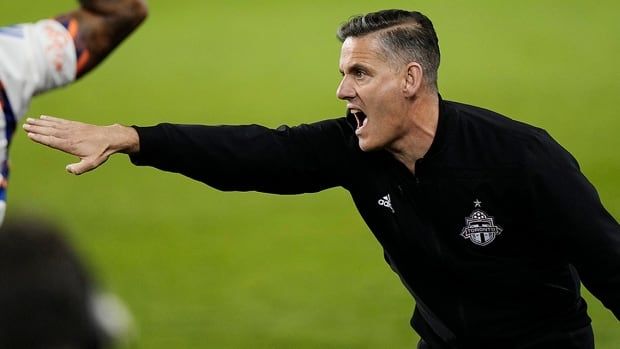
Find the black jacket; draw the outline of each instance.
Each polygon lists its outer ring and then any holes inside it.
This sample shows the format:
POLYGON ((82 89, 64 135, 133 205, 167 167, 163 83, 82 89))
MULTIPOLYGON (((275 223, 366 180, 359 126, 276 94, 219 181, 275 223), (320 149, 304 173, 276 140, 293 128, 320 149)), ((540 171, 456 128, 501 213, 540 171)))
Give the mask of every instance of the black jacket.
POLYGON ((240 126, 207 126, 162 124, 152 127, 136 127, 140 137, 140 153, 131 156, 133 163, 180 173, 222 190, 253 191, 283 194, 314 192, 341 185, 349 191, 361 215, 383 247, 386 259, 415 298, 417 305, 411 325, 430 343, 446 342, 459 347, 508 347, 548 332, 576 329, 590 324, 586 305, 579 292, 580 278, 589 290, 620 319, 620 226, 602 205, 594 188, 581 173, 575 159, 543 130, 518 122, 484 109, 441 100, 438 128, 432 146, 423 159, 417 161, 415 175, 386 151, 361 152, 351 117, 330 120, 294 127, 282 126, 275 130, 256 125, 240 126))

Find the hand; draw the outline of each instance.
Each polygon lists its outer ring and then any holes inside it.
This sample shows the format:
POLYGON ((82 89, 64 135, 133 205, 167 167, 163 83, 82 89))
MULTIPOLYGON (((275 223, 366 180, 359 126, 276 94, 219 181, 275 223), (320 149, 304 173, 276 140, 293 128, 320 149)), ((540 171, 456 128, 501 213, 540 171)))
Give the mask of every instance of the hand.
POLYGON ((23 126, 29 138, 36 142, 67 153, 79 157, 81 161, 66 166, 66 170, 71 173, 77 175, 93 170, 102 164, 113 154, 119 152, 139 152, 139 138, 137 133, 133 128, 119 125, 99 126, 43 115, 38 119, 28 118, 23 126))

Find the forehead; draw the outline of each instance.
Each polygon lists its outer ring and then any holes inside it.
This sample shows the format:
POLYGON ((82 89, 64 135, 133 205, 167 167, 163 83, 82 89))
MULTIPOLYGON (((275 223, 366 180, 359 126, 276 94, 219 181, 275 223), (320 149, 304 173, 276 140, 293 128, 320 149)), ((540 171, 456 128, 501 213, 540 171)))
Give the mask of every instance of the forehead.
POLYGON ((372 35, 367 35, 362 37, 349 37, 343 42, 340 57, 340 69, 343 70, 347 67, 358 64, 366 64, 375 65, 386 61, 385 56, 379 43, 377 38, 372 35))

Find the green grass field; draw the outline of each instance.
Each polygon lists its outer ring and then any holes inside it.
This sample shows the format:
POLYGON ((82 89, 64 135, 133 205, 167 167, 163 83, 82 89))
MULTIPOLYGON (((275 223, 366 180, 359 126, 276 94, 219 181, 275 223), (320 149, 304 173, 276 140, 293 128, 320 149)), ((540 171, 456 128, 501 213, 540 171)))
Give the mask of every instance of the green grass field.
MULTIPOLYGON (((546 129, 576 157, 613 216, 620 217, 620 124, 617 105, 620 92, 620 23, 617 19, 620 4, 612 1, 438 1, 318 0, 311 2, 279 1, 151 1, 148 22, 95 72, 69 88, 36 97, 28 116, 44 113, 101 124, 121 123, 147 125, 165 121, 180 123, 259 123, 271 126, 308 122, 341 115, 345 107, 334 95, 340 77, 337 67, 340 46, 334 35, 338 25, 352 15, 384 8, 420 9, 434 21, 442 50, 440 89, 444 98, 483 106, 546 129)), ((100 170, 78 177, 66 174, 63 167, 74 159, 30 142, 20 130, 11 149, 12 173, 9 195, 9 216, 34 212, 54 219, 66 228, 102 284, 122 296, 134 314, 139 331, 130 348, 414 348, 417 338, 408 325, 413 301, 383 260, 381 249, 363 223, 344 190, 336 189, 317 194, 288 197, 251 193, 222 193, 180 176, 132 166, 125 156, 116 156, 100 170)), ((0 24, 30 21, 69 10, 75 5, 72 1, 31 0, 27 2, 5 1, 0 12, 0 24)), ((620 324, 595 298, 588 297, 599 349, 619 348, 620 324)))

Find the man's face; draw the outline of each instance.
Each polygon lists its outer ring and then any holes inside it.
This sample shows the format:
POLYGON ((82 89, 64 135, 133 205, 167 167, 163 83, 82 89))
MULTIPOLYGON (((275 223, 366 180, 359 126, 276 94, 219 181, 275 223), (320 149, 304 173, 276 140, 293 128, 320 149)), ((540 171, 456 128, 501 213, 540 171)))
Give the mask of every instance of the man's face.
POLYGON ((399 72, 393 64, 388 63, 374 35, 368 35, 361 37, 350 37, 345 40, 342 46, 339 68, 343 78, 337 90, 338 98, 347 101, 347 109, 357 117, 357 128, 355 132, 358 138, 360 147, 364 152, 384 148, 389 148, 406 133, 406 100, 404 92, 405 80, 405 72, 399 72))

